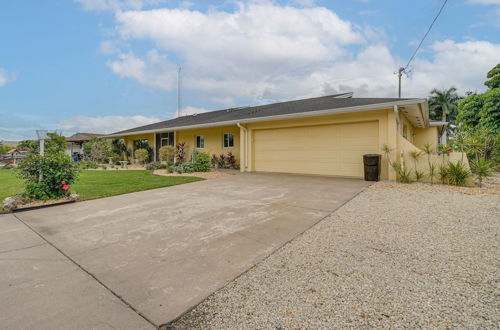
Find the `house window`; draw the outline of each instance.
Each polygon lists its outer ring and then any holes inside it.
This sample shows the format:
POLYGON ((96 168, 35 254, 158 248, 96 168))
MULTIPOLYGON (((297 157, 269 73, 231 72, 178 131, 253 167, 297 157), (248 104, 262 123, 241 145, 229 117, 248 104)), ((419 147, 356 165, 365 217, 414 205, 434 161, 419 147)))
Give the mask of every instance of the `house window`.
POLYGON ((205 148, 204 147, 204 136, 200 135, 198 136, 196 136, 196 148, 201 149, 205 148))
POLYGON ((223 147, 226 148, 230 148, 234 147, 234 135, 231 133, 225 133, 223 137, 223 147))

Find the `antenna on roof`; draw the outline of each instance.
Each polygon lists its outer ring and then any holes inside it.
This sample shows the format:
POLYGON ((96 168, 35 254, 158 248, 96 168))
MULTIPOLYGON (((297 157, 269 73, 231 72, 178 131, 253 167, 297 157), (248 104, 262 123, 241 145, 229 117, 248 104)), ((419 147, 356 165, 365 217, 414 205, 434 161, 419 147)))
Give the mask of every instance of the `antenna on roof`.
POLYGON ((177 117, 180 117, 181 113, 182 99, 182 77, 181 66, 179 66, 178 71, 178 100, 177 113, 177 117))

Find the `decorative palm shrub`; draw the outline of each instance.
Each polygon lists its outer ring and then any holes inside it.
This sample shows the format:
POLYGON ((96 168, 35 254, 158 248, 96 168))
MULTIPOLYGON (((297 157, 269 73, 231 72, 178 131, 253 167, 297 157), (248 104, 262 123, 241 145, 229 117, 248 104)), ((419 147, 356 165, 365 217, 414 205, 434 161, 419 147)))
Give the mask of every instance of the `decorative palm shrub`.
POLYGON ((392 168, 395 170, 398 175, 398 181, 402 183, 411 183, 411 171, 406 169, 398 162, 393 162, 392 164, 392 168))
POLYGON ((159 149, 159 157, 160 161, 164 162, 168 165, 166 166, 172 166, 174 162, 176 151, 174 147, 172 146, 164 146, 159 149))
POLYGON ((479 184, 479 187, 482 187, 482 183, 483 179, 491 175, 495 167, 494 162, 485 158, 481 158, 477 159, 473 159, 470 163, 472 172, 477 179, 479 184))
POLYGON ((149 156, 149 154, 147 150, 145 149, 138 149, 134 151, 134 156, 138 161, 139 163, 143 164, 148 160, 149 156))
POLYGON ((448 163, 447 174, 447 178, 449 183, 453 185, 461 186, 465 186, 466 181, 470 176, 470 172, 466 169, 462 162, 458 161, 460 162, 455 163, 451 162, 448 163))
POLYGON ((438 169, 438 174, 442 184, 444 184, 448 176, 448 168, 445 164, 441 164, 438 169))
POLYGON ((76 165, 69 156, 61 152, 54 154, 39 155, 33 154, 28 154, 26 158, 19 162, 19 167, 18 176, 23 179, 25 183, 24 192, 25 197, 43 200, 52 199, 58 199, 69 195, 70 185, 74 183, 77 177, 78 173, 76 165))
POLYGON ((419 171, 418 172, 417 165, 418 160, 422 154, 420 151, 415 150, 409 152, 410 157, 412 158, 414 163, 414 168, 415 176, 417 183, 423 176, 423 172, 419 171))
POLYGON ((433 182, 433 181, 436 174, 436 168, 435 164, 431 163, 431 156, 433 152, 433 150, 430 144, 429 143, 425 143, 423 147, 423 151, 427 156, 428 165, 429 171, 428 175, 430 179, 431 183, 432 186, 433 182))

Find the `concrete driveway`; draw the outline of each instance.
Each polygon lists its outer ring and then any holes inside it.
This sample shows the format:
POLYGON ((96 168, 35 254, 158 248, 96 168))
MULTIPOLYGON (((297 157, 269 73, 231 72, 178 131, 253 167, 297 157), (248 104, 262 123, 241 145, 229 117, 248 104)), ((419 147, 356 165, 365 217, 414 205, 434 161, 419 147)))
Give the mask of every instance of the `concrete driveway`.
POLYGON ((235 175, 199 182, 20 213, 0 216, 0 324, 8 328, 129 328, 134 329, 158 326, 170 322, 270 254, 278 248, 330 214, 361 191, 368 183, 355 179, 277 174, 252 174, 235 175))

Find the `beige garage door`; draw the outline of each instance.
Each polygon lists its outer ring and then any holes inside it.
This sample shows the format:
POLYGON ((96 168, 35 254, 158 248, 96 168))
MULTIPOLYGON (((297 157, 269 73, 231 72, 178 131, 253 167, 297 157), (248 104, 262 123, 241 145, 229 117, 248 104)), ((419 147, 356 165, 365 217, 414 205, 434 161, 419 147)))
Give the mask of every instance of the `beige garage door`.
POLYGON ((378 141, 378 121, 371 122, 328 125, 258 130, 254 131, 254 167, 256 171, 292 173, 363 177, 362 155, 368 153, 380 153, 378 141))

